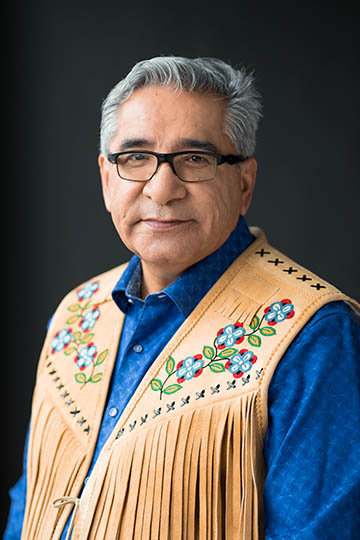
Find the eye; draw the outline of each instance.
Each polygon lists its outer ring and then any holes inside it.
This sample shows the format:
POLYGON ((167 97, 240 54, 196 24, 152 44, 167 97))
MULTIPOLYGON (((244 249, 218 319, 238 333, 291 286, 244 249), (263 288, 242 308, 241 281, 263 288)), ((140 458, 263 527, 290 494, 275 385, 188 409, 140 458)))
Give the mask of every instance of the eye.
POLYGON ((206 161, 205 157, 200 155, 195 154, 193 155, 189 155, 187 159, 191 162, 196 164, 199 163, 199 164, 202 163, 206 162, 206 161))
POLYGON ((142 154, 140 153, 138 154, 130 154, 127 159, 129 161, 140 161, 145 160, 148 156, 146 154, 142 154))
POLYGON ((196 168, 204 167, 208 167, 208 166, 213 164, 213 157, 205 154, 190 153, 185 155, 184 154, 183 160, 184 166, 196 168))
POLYGON ((139 152, 133 153, 125 153, 118 156, 118 166, 125 167, 129 167, 142 166, 150 162, 153 157, 150 155, 139 152))

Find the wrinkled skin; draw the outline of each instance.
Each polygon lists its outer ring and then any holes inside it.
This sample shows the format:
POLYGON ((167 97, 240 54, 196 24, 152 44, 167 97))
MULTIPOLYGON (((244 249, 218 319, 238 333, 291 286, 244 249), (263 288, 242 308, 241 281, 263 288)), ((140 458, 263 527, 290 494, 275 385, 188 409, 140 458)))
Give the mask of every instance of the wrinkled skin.
MULTIPOLYGON (((105 156, 99 155, 99 163, 105 204, 120 237, 126 246, 141 258, 143 271, 143 298, 146 294, 160 291, 174 281, 189 267, 213 252, 223 244, 235 227, 240 215, 245 215, 250 204, 256 177, 257 163, 252 157, 238 165, 224 164, 218 167, 216 177, 210 181, 202 183, 185 183, 176 177, 168 164, 162 164, 154 177, 149 182, 139 183, 119 179, 115 164, 110 164, 105 156)), ((184 92, 176 92, 170 87, 150 86, 135 91, 129 99, 118 108, 118 130, 110 142, 110 152, 115 153, 125 148, 135 150, 150 150, 162 153, 169 153, 184 150, 206 149, 188 141, 193 140, 211 144, 219 154, 236 154, 234 145, 224 131, 224 120, 225 104, 222 97, 184 92), (136 144, 129 146, 129 140, 133 140, 136 144)))

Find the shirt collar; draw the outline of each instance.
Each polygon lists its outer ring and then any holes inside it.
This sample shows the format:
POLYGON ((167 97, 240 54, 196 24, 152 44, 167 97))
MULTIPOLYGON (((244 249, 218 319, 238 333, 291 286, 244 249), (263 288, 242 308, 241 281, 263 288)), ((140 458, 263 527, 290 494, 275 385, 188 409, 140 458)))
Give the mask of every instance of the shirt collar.
MULTIPOLYGON (((166 294, 176 305, 186 319, 203 297, 238 256, 253 242, 255 238, 250 231, 243 217, 241 215, 236 227, 222 246, 214 252, 189 268, 174 282, 156 295, 166 294)), ((124 313, 127 313, 129 300, 133 302, 144 302, 141 298, 141 281, 142 275, 140 258, 135 254, 131 259, 126 269, 112 292, 113 299, 124 313)))

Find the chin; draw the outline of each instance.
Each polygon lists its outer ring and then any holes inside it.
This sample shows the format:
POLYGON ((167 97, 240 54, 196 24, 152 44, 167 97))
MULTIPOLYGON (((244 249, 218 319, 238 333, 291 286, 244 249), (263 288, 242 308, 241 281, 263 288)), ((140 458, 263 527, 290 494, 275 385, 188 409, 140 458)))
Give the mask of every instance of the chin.
POLYGON ((185 246, 178 245, 171 245, 159 246, 154 244, 145 247, 142 249, 138 249, 134 252, 141 258, 141 260, 148 264, 155 265, 170 266, 178 268, 180 266, 184 266, 184 270, 193 264, 198 260, 198 252, 194 252, 194 250, 188 251, 189 245, 185 246))

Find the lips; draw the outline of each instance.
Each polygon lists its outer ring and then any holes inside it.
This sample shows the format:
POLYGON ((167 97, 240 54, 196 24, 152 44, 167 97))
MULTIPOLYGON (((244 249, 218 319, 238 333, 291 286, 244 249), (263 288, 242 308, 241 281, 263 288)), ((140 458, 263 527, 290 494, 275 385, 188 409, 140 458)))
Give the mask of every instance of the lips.
POLYGON ((145 218, 147 219, 140 220, 146 224, 149 228, 157 230, 165 230, 177 227, 189 222, 192 220, 187 220, 175 218, 168 219, 150 218, 145 218))
POLYGON ((143 218, 142 221, 147 221, 163 223, 178 222, 182 222, 189 221, 188 219, 178 218, 168 218, 164 219, 155 217, 151 217, 149 218, 143 218))

